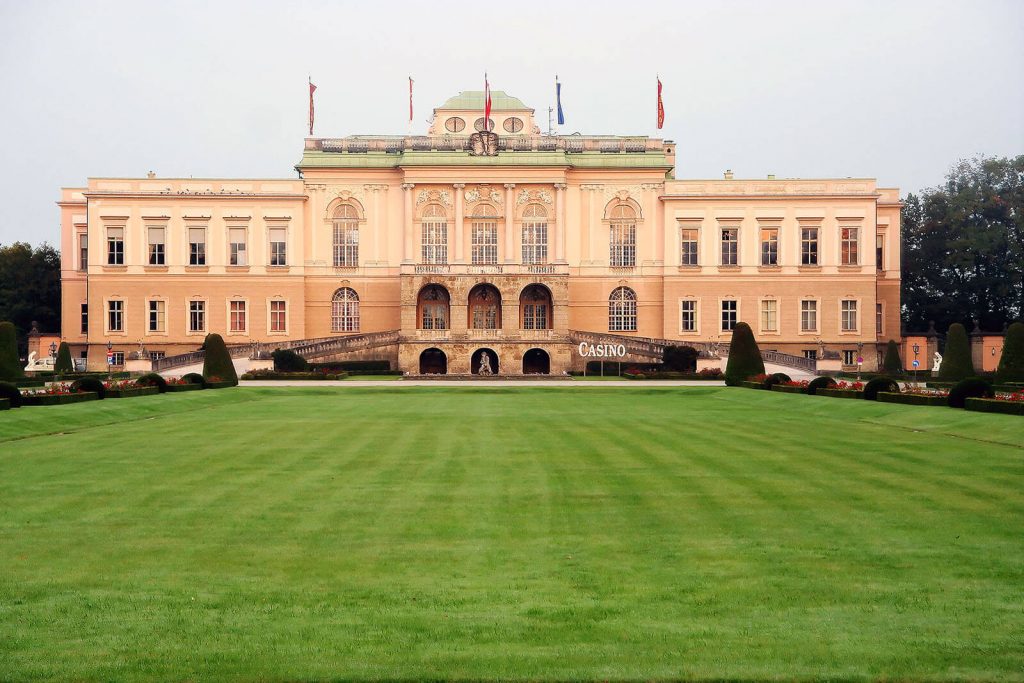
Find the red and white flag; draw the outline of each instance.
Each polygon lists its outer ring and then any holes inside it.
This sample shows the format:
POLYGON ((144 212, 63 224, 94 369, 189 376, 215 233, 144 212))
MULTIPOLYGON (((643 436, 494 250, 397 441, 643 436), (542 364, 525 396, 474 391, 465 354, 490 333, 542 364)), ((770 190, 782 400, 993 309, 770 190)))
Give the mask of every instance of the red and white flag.
POLYGON ((490 115, 492 103, 491 102, 491 97, 488 78, 485 71, 485 86, 484 95, 485 103, 484 130, 490 131, 490 115))
POLYGON ((410 75, 409 79, 409 123, 411 124, 413 120, 413 84, 414 82, 410 75))
POLYGON ((310 78, 309 83, 309 135, 313 136, 314 118, 314 100, 313 95, 317 87, 312 83, 310 78))
POLYGON ((662 84, 659 77, 657 77, 657 128, 662 130, 664 121, 665 115, 662 97, 662 84))

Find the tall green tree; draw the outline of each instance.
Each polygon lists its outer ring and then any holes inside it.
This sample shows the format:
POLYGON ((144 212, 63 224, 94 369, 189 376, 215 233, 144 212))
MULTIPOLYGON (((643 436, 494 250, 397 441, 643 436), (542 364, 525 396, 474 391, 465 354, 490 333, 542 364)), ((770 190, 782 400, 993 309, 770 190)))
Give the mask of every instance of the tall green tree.
POLYGON ((971 352, 970 342, 965 327, 959 323, 953 323, 947 332, 946 343, 939 372, 939 378, 943 380, 959 381, 975 374, 971 352))
POLYGON ((1000 382, 1024 382, 1024 323, 1016 322, 1009 326, 1005 339, 999 364, 996 371, 996 380, 1000 382))
POLYGON ((74 366, 69 345, 62 341, 59 346, 56 356, 54 370, 57 373, 69 373, 74 371, 74 366))
POLYGON ((904 320, 910 330, 925 330, 932 319, 940 330, 960 320, 978 319, 983 329, 995 331, 1024 314, 1024 154, 1013 158, 980 157, 961 161, 952 168, 942 186, 926 190, 919 196, 908 194, 902 212, 902 295, 904 320))
POLYGON ((32 321, 38 321, 40 330, 44 332, 59 332, 61 327, 60 308, 60 256, 57 250, 45 243, 33 249, 28 243, 16 242, 9 245, 0 245, 0 320, 7 320, 13 323, 17 332, 19 352, 25 355, 27 347, 27 335, 31 328, 32 321))
POLYGON ((20 360, 16 343, 16 332, 15 327, 10 321, 1 321, 0 326, 0 381, 13 381, 24 377, 23 366, 20 360))

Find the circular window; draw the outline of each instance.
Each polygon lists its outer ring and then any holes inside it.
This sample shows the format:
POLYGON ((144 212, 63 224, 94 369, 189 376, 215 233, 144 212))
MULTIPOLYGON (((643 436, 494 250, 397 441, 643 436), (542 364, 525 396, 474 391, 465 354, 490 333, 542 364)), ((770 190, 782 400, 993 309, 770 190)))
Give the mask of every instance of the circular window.
POLYGON ((513 133, 518 133, 523 129, 524 125, 522 119, 515 117, 508 117, 503 123, 503 127, 506 132, 513 133))
POLYGON ((455 133, 461 132, 465 127, 465 122, 462 118, 456 117, 451 117, 445 121, 445 127, 447 131, 455 133))
MULTIPOLYGON (((478 131, 482 132, 484 129, 484 121, 483 117, 477 119, 474 123, 474 128, 478 131)), ((488 119, 488 124, 487 131, 494 131, 495 124, 493 119, 488 119)))

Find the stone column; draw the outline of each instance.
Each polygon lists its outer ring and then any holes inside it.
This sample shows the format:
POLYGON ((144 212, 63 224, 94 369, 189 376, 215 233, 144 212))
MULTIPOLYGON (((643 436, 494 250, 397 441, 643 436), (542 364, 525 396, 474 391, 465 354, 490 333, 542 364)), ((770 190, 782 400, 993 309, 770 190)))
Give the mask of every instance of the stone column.
POLYGON ((513 231, 514 227, 514 210, 515 204, 514 195, 515 183, 505 183, 504 187, 506 191, 505 196, 505 232, 504 263, 513 263, 519 260, 514 253, 514 247, 515 245, 513 231))
POLYGON ((372 226, 369 217, 366 217, 365 225, 367 229, 372 230, 373 235, 372 240, 372 259, 363 257, 364 264, 369 264, 377 262, 380 258, 380 234, 382 227, 380 224, 380 199, 378 191, 381 186, 373 184, 371 185, 364 185, 364 190, 371 195, 372 215, 372 226))
POLYGON ((455 197, 455 238, 454 263, 464 263, 464 193, 465 183, 455 183, 453 186, 455 197))
POLYGON ((566 230, 565 219, 565 195, 566 183, 557 183, 554 185, 556 192, 554 230, 555 263, 566 263, 565 244, 565 234, 566 230))
POLYGON ((416 184, 408 183, 403 183, 401 186, 404 192, 403 242, 403 263, 413 263, 413 190, 416 184))

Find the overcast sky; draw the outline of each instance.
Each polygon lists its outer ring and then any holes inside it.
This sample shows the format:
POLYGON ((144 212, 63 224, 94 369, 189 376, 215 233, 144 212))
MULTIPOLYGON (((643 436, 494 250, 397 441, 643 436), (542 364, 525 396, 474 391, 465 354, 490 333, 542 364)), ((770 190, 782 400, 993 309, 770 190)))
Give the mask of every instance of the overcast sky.
POLYGON ((563 83, 564 133, 655 134, 655 75, 663 80, 666 118, 663 136, 677 141, 677 178, 719 177, 729 167, 740 177, 867 176, 909 192, 936 185, 958 157, 1024 154, 1024 1, 807 2, 548 2, 219 2, 61 2, 0 0, 0 128, 4 132, 0 171, 4 211, 0 243, 59 241, 58 187, 83 185, 87 177, 145 175, 213 177, 294 177, 307 125, 307 74, 317 86, 316 135, 405 133, 408 74, 415 78, 416 132, 424 132, 431 109, 461 90, 481 89, 485 68, 494 90, 505 90, 533 106, 544 129, 556 71, 563 83))

